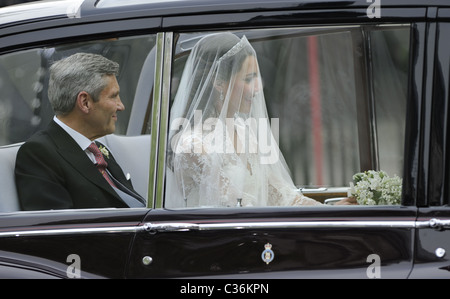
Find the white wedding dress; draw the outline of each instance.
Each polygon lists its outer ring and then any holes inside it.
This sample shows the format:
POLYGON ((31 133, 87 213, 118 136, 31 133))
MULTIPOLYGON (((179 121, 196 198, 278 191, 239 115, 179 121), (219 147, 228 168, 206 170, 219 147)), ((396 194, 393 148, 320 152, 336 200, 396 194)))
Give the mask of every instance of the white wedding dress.
MULTIPOLYGON (((171 131, 169 136, 170 154, 169 162, 179 193, 186 207, 284 206, 303 205, 320 205, 322 204, 303 195, 294 185, 285 162, 270 127, 263 94, 260 85, 259 69, 256 62, 256 54, 245 36, 241 39, 231 34, 214 34, 201 39, 193 49, 187 61, 171 111, 171 131)), ((182 205, 170 203, 172 197, 166 197, 166 205, 171 206, 182 205)))

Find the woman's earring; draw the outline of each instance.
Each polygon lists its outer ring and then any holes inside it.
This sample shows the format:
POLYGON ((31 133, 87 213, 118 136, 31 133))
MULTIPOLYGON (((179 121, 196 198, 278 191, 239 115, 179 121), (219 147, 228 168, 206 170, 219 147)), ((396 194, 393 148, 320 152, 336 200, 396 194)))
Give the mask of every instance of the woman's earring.
POLYGON ((220 90, 220 100, 223 101, 224 101, 224 97, 223 92, 224 91, 220 90))

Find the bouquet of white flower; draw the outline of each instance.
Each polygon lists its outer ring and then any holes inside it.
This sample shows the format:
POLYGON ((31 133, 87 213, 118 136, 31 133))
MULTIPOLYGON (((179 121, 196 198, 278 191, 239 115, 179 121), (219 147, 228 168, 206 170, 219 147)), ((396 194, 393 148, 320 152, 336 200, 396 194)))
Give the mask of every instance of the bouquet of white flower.
POLYGON ((348 193, 348 197, 355 197, 359 205, 393 205, 400 204, 401 200, 402 186, 402 179, 397 176, 389 177, 386 172, 369 170, 361 173, 356 173, 353 177, 353 182, 350 183, 350 189, 348 193))

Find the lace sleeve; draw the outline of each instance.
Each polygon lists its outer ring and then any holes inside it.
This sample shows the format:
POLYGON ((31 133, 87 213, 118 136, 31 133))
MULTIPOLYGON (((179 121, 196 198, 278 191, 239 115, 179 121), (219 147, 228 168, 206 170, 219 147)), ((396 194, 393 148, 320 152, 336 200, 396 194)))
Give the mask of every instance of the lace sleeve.
POLYGON ((239 172, 226 162, 224 166, 224 157, 211 153, 210 149, 206 148, 204 143, 202 143, 202 136, 187 134, 189 136, 182 136, 179 141, 177 148, 177 152, 174 158, 174 170, 178 187, 181 189, 181 193, 187 201, 187 206, 231 206, 236 204, 236 200, 239 187, 234 185, 243 182, 242 178, 236 180, 235 178, 239 177, 239 172))
POLYGON ((174 171, 177 185, 180 190, 185 200, 189 200, 189 205, 193 206, 199 203, 197 202, 191 202, 194 197, 192 193, 195 192, 195 187, 199 185, 201 181, 202 173, 207 170, 203 169, 210 164, 207 160, 207 156, 201 153, 197 153, 194 149, 197 144, 201 142, 201 138, 190 135, 188 136, 182 135, 178 141, 173 161, 174 165, 174 171))
POLYGON ((291 185, 286 182, 282 183, 276 178, 269 186, 269 198, 271 202, 271 205, 280 206, 299 206, 308 205, 312 206, 313 205, 324 205, 317 201, 302 194, 293 184, 291 185))

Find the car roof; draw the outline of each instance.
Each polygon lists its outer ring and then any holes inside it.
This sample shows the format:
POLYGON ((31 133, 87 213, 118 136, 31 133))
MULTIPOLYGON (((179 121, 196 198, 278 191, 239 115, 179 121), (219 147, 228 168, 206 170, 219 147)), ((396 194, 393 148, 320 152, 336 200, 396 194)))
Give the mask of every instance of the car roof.
POLYGON ((21 4, 13 5, 0 8, 0 25, 25 23, 57 18, 72 18, 77 16, 80 11, 80 7, 84 0, 54 0, 50 1, 43 1, 29 2, 21 4))
POLYGON ((381 7, 450 7, 450 1, 444 0, 391 0, 387 2, 378 0, 355 0, 351 1, 341 0, 228 0, 125 0, 42 0, 0 8, 0 28, 26 23, 35 23, 45 20, 79 18, 107 15, 112 16, 117 15, 143 13, 148 16, 184 15, 194 13, 215 13, 222 12, 257 11, 288 9, 317 9, 366 8, 373 3, 379 3, 381 7))

